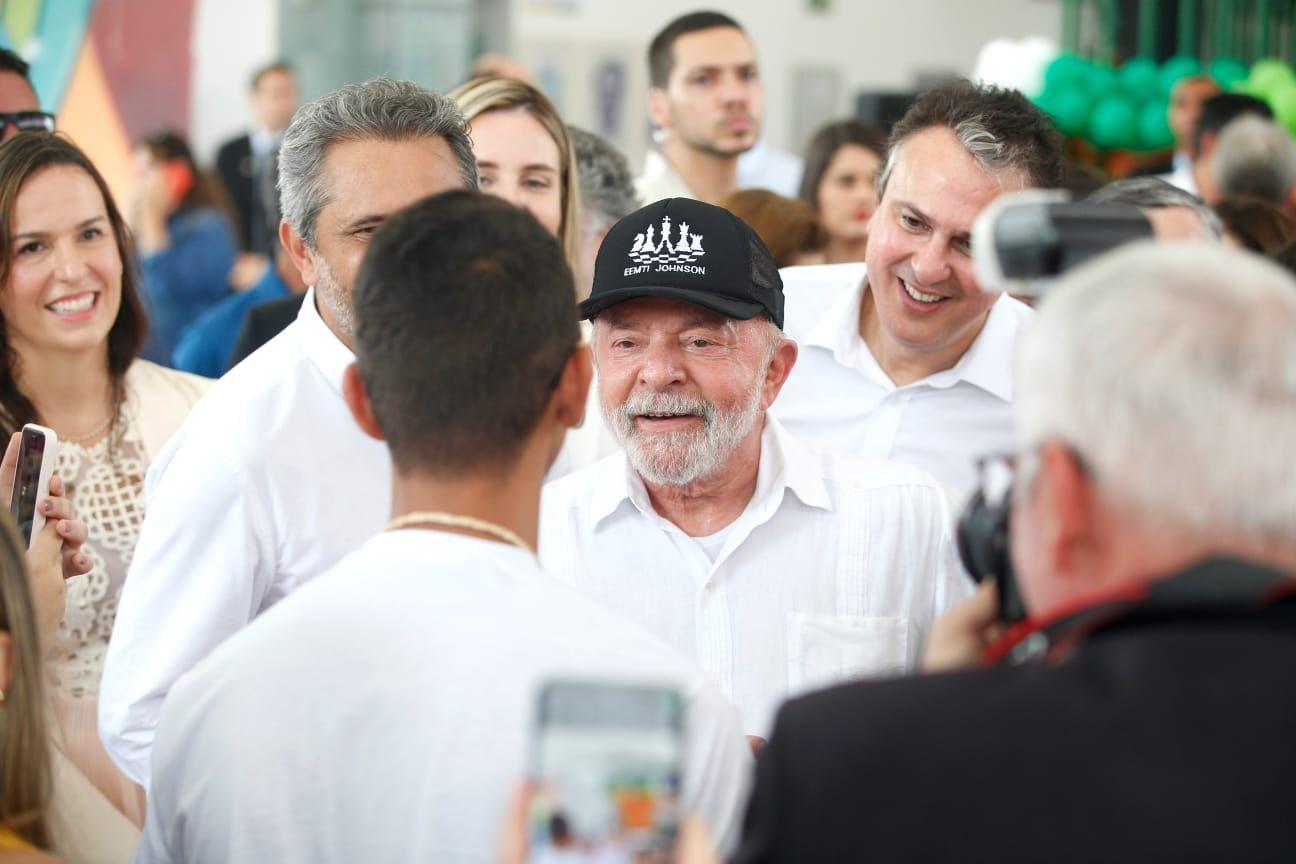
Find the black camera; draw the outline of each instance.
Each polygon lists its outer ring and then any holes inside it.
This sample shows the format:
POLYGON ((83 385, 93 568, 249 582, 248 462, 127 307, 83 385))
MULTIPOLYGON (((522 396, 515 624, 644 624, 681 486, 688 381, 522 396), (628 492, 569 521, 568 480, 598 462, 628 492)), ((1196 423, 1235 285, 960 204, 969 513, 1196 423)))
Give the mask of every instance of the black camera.
POLYGON ((1011 486, 1001 490, 988 490, 984 485, 976 490, 965 506, 958 522, 956 534, 958 551, 964 567, 977 583, 992 579, 998 586, 998 616, 1001 621, 1011 623, 1026 619, 1027 614, 1018 590, 1012 564, 1010 536, 1011 486))
POLYGON ((1068 193, 1058 190, 1028 190, 999 197, 984 209, 974 223, 972 239, 974 264, 978 280, 985 291, 1008 291, 1013 294, 1035 296, 1042 294, 1051 280, 1083 262, 1130 242, 1154 237, 1152 226, 1142 211, 1132 205, 1070 201, 1068 193))

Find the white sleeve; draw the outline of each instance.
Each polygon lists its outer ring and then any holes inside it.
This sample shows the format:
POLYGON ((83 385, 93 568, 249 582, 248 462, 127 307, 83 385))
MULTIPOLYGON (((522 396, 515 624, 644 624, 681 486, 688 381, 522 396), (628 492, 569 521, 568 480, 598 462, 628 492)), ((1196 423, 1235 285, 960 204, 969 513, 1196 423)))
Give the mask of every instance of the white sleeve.
MULTIPOLYGON (((181 782, 185 774, 184 758, 199 761, 210 756, 210 750, 192 741, 182 741, 192 730, 189 692, 182 686, 177 688, 175 697, 167 701, 155 749, 156 769, 147 799, 145 823, 131 864, 158 864, 186 860, 185 851, 180 844, 177 808, 192 804, 191 797, 184 795, 181 782)), ((196 830, 194 825, 190 825, 190 831, 196 830)))
POLYGON ((245 467, 216 435, 192 429, 175 450, 150 469, 149 492, 146 514, 121 598, 102 677, 99 708, 100 735, 109 754, 127 775, 148 789, 150 751, 162 703, 175 681, 230 635, 241 629, 257 614, 271 586, 275 567, 273 527, 263 490, 255 488, 245 467))
POLYGON ((692 696, 688 706, 687 743, 683 797, 685 813, 698 816, 706 824, 721 855, 726 858, 737 848, 754 765, 750 746, 742 732, 737 711, 709 684, 702 684, 692 696))

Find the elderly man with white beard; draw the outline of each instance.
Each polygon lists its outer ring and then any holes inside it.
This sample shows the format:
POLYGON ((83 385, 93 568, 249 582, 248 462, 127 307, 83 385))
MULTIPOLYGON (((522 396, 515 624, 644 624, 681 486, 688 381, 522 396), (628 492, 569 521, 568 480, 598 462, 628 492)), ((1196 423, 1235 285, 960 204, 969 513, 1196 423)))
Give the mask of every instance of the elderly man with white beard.
POLYGON ((594 321, 594 353, 602 415, 624 450, 544 488, 538 550, 547 571, 643 625, 698 662, 740 712, 747 735, 762 740, 782 699, 853 677, 901 675, 913 669, 932 618, 971 590, 955 561, 945 499, 935 479, 915 468, 885 461, 867 461, 794 439, 767 413, 796 362, 797 345, 783 335, 783 285, 768 251, 753 231, 726 210, 678 197, 656 202, 622 219, 609 232, 599 252, 591 297, 581 305, 581 315, 594 321))

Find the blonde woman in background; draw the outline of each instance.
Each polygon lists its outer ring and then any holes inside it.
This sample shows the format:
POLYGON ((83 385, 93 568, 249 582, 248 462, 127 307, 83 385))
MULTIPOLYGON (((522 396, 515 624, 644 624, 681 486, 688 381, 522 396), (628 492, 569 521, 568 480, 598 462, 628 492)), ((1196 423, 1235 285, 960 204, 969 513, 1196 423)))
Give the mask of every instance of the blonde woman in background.
POLYGON ((497 196, 527 210, 560 241, 574 274, 579 272, 581 223, 579 212, 579 187, 573 147, 567 127, 551 102, 536 88, 515 78, 487 77, 468 81, 449 93, 467 118, 479 172, 481 191, 497 196))
POLYGON ((50 665, 57 746, 113 806, 138 827, 143 821, 144 792, 120 772, 103 749, 97 726, 98 691, 104 658, 144 512, 143 482, 148 465, 211 382, 138 359, 147 324, 139 296, 130 233, 102 178, 88 158, 69 140, 52 133, 23 133, 0 147, 0 231, 7 240, 0 252, 0 430, 7 436, 31 421, 53 428, 61 440, 57 470, 68 498, 88 528, 88 540, 78 554, 81 574, 67 581, 67 607, 54 640, 50 665))
MULTIPOLYGON (((39 863, 67 860, 75 864, 115 864, 129 860, 139 832, 51 745, 44 658, 64 609, 62 545, 51 521, 31 549, 25 551, 10 519, 0 516, 0 864, 39 863), (66 858, 55 858, 37 850, 51 850, 66 858)), ((12 483, 18 443, 12 440, 0 469, 0 488, 7 491, 12 483)))

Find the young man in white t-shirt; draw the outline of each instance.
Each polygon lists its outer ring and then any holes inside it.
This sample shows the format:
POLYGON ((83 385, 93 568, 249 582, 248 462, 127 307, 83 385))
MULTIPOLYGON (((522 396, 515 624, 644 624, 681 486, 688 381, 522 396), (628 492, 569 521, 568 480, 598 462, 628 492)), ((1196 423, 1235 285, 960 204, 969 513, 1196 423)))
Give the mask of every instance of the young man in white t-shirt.
POLYGON ((529 214, 488 196, 455 191, 422 201, 388 221, 374 239, 355 286, 356 362, 344 373, 344 396, 360 428, 389 445, 393 470, 392 523, 356 551, 226 642, 175 687, 164 706, 154 753, 148 820, 136 861, 496 861, 510 793, 525 775, 528 737, 539 687, 556 678, 664 682, 679 687, 688 705, 683 805, 702 817, 722 846, 733 841, 751 761, 733 711, 690 664, 659 640, 546 576, 535 559, 540 485, 568 430, 582 419, 591 373, 588 352, 580 345, 572 280, 558 244, 529 214))

